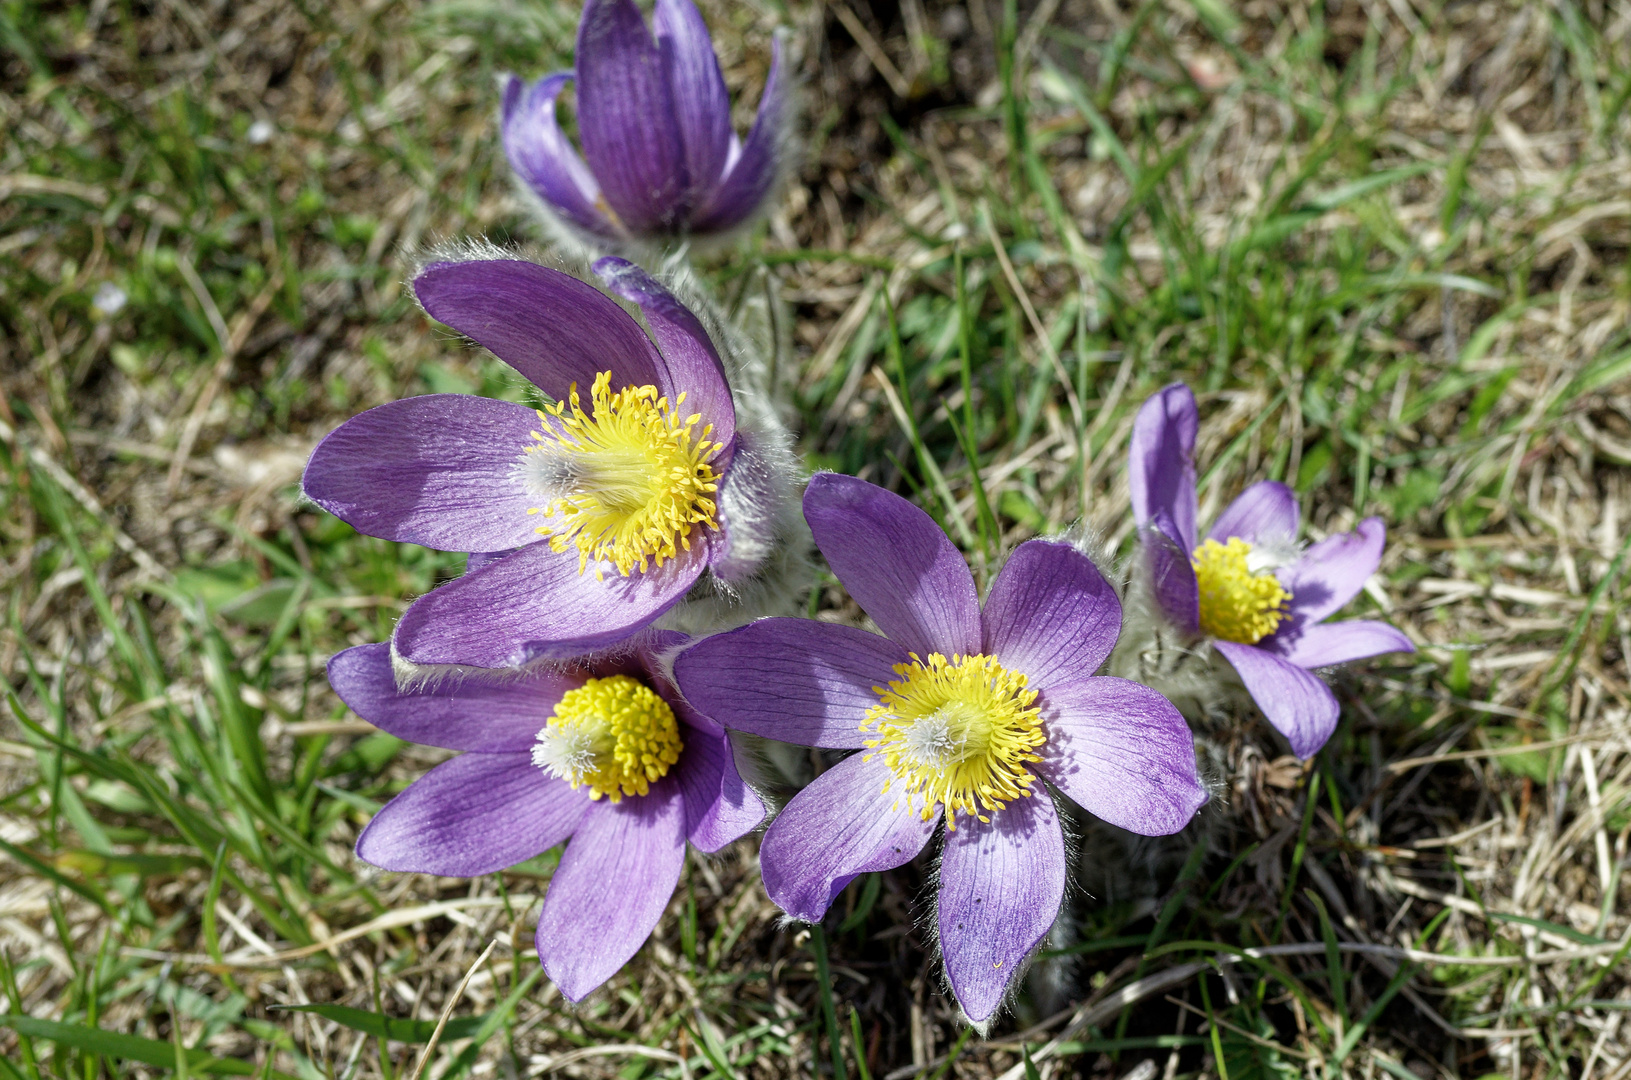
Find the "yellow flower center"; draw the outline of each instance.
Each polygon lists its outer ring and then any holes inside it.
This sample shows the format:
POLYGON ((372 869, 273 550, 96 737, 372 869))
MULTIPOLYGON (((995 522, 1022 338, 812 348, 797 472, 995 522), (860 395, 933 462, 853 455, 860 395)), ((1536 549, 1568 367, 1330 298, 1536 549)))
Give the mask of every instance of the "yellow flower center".
POLYGON ((1274 631, 1287 614, 1286 606, 1292 597, 1271 571, 1253 572, 1248 561, 1253 546, 1242 538, 1232 537, 1225 544, 1209 538, 1195 549, 1192 560, 1199 588, 1199 620, 1202 631, 1211 637, 1243 644, 1254 644, 1274 631))
POLYGON ((860 728, 878 736, 866 741, 867 762, 880 753, 896 778, 903 782, 907 798, 923 796, 922 819, 928 820, 936 803, 945 806, 948 829, 955 829, 956 813, 972 814, 982 822, 1013 799, 1031 795, 1032 775, 1025 766, 1041 760, 1034 751, 1046 740, 1038 708, 1033 705, 1038 692, 1026 689, 1026 675, 1004 669, 994 658, 982 655, 946 657, 934 652, 925 662, 913 653, 910 662, 893 666, 899 680, 874 689, 881 702, 870 710, 860 728))
POLYGON ((609 371, 598 374, 591 391, 591 413, 585 414, 575 383, 568 400, 538 411, 545 430, 531 433, 536 445, 527 446, 521 473, 529 488, 550 498, 548 502, 527 512, 555 519, 537 530, 558 553, 576 546, 582 573, 590 561, 609 560, 623 577, 676 557, 680 548, 689 551, 695 526, 715 527, 717 475, 709 463, 722 447, 708 440, 713 426, 705 426, 692 442, 701 414, 679 415, 683 392, 672 404, 650 384, 611 392, 609 371))
POLYGON ((582 687, 566 692, 555 707, 553 717, 538 734, 532 752, 533 762, 554 777, 567 781, 573 789, 587 784, 592 801, 607 795, 615 805, 625 795, 647 795, 650 784, 665 776, 683 748, 674 711, 653 689, 631 676, 623 675, 589 679, 582 687))

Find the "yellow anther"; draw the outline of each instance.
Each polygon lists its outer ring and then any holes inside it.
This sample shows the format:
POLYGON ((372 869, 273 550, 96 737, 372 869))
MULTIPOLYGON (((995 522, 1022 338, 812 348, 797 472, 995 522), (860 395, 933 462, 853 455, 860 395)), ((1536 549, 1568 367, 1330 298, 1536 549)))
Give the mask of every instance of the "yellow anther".
POLYGON ((591 800, 607 796, 616 804, 625 795, 647 795, 651 783, 661 779, 678 760, 683 747, 675 714, 667 702, 648 686, 627 674, 590 679, 582 687, 566 692, 555 707, 553 717, 538 734, 532 752, 533 763, 576 788, 587 784, 591 800))
POLYGON ((539 411, 544 431, 532 433, 536 444, 527 447, 522 474, 529 487, 549 497, 548 503, 527 512, 549 514, 553 522, 537 529, 558 553, 576 547, 581 574, 591 561, 610 561, 623 577, 676 557, 680 550, 690 550, 689 534, 697 526, 714 528, 718 477, 709 462, 722 447, 707 440, 711 427, 693 441, 698 414, 681 420, 652 384, 611 392, 609 371, 598 374, 591 389, 591 411, 585 414, 575 383, 567 400, 539 411))
POLYGON ((1034 690, 1026 690, 1026 675, 1004 669, 994 658, 982 655, 946 657, 935 652, 925 661, 912 653, 911 663, 893 666, 899 680, 874 689, 881 703, 870 710, 860 728, 878 736, 864 743, 870 750, 867 760, 880 753, 896 779, 902 781, 909 801, 914 794, 923 797, 922 817, 927 821, 937 803, 945 807, 948 829, 956 830, 956 813, 971 814, 983 822, 1015 798, 1030 795, 1033 777, 1025 765, 1042 760, 1034 751, 1046 741, 1034 690))
POLYGON ((1238 537, 1232 537, 1224 544, 1210 538, 1196 548, 1192 560, 1199 588, 1199 620, 1202 631, 1211 637, 1243 644, 1254 644, 1273 632, 1287 615, 1286 607, 1292 597, 1271 571, 1252 573, 1248 560, 1253 545, 1238 537))

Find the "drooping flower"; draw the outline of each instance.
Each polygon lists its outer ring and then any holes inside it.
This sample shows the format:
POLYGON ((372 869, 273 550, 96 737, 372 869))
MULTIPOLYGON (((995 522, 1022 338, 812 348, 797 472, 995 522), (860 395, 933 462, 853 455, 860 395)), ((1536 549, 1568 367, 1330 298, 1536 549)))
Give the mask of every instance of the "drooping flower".
POLYGON ((1295 494, 1286 484, 1268 480, 1251 485, 1221 513, 1204 540, 1197 540, 1197 493, 1193 453, 1199 414, 1192 391, 1175 382, 1146 400, 1134 421, 1129 466, 1132 507, 1141 536, 1152 591, 1165 617, 1187 636, 1203 637, 1231 665, 1250 696, 1299 757, 1309 758, 1329 739, 1339 719, 1339 704, 1327 684, 1311 670, 1389 652, 1415 650, 1405 634, 1380 621, 1353 620, 1330 624, 1324 621, 1349 603, 1380 564, 1386 530, 1380 518, 1365 518, 1354 532, 1334 535, 1299 551, 1296 541, 1300 516, 1295 494))
POLYGON ((839 578, 885 635, 818 621, 772 617, 698 642, 675 659, 676 679, 688 702, 727 727, 804 746, 857 750, 796 795, 768 830, 760 850, 763 879, 770 897, 794 918, 816 922, 855 875, 904 865, 919 852, 946 819, 936 918, 949 983, 970 1020, 985 1022, 1059 910, 1067 873, 1065 843, 1051 788, 1097 816, 1147 836, 1182 830, 1207 797, 1198 780, 1192 738, 1179 712, 1156 692, 1126 680, 1093 676, 1114 646, 1120 628, 1121 603, 1091 561, 1068 544, 1035 539, 1018 547, 992 586, 983 611, 967 564, 932 519, 904 499, 853 477, 822 473, 811 480, 803 504, 818 546, 839 578))
POLYGON ((678 882, 688 842, 705 852, 715 852, 758 826, 766 809, 738 774, 724 729, 685 705, 664 673, 661 656, 688 640, 679 634, 653 630, 621 658, 495 682, 467 680, 400 690, 394 677, 389 644, 356 646, 333 657, 327 667, 332 688, 358 715, 400 739, 465 752, 431 769, 378 812, 357 840, 357 856, 387 870, 469 878, 504 869, 566 843, 541 909, 535 941, 544 968, 568 999, 578 1001, 627 963, 654 929, 678 882))
POLYGON ((327 436, 314 452, 303 479, 305 495, 366 535, 480 554, 466 575, 423 596, 407 609, 392 638, 398 661, 406 665, 512 669, 539 660, 570 658, 615 643, 664 615, 707 573, 723 590, 752 590, 757 575, 777 556, 782 519, 792 518, 792 469, 773 415, 759 408, 741 425, 719 352, 697 316, 643 270, 611 257, 594 265, 612 291, 640 306, 656 342, 610 296, 566 273, 513 258, 430 263, 413 281, 426 312, 484 345, 555 401, 542 409, 468 395, 437 394, 400 400, 360 413, 327 436))
POLYGON ((787 164, 789 90, 778 40, 754 125, 744 143, 732 129, 729 97, 706 25, 692 0, 656 0, 655 40, 634 0, 587 0, 579 27, 574 71, 551 74, 528 86, 513 76, 507 84, 501 111, 505 150, 520 181, 536 197, 549 218, 598 248, 627 241, 710 236, 728 232, 764 210, 787 164), (556 98, 575 81, 578 132, 583 151, 581 158, 556 120, 556 98))

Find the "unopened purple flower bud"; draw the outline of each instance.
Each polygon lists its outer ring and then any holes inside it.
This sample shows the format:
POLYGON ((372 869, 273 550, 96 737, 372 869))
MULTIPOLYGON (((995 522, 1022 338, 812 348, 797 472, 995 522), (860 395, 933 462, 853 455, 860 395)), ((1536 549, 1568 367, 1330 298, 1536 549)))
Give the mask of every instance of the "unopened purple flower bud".
POLYGON ((778 40, 755 122, 745 141, 732 130, 729 97, 706 25, 692 0, 655 0, 655 38, 633 0, 588 0, 579 27, 574 71, 551 74, 530 85, 515 76, 508 81, 502 107, 502 132, 506 153, 518 177, 557 230, 598 250, 627 248, 645 242, 718 236, 736 229, 768 206, 788 161, 789 82, 778 40), (581 157, 556 121, 556 100, 575 81, 581 157))

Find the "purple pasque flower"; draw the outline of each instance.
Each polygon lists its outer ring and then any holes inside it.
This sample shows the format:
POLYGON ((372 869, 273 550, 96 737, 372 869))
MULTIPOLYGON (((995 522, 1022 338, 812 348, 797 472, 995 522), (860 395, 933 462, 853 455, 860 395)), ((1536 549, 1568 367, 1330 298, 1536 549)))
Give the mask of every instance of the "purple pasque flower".
POLYGON ((608 241, 714 235, 729 231, 759 213, 777 185, 787 160, 789 91, 779 40, 773 44, 772 63, 754 124, 745 142, 733 132, 729 97, 707 27, 692 0, 655 0, 655 40, 634 0, 587 0, 578 32, 574 71, 551 74, 528 86, 513 76, 505 89, 501 120, 505 151, 518 176, 552 217, 601 245, 608 241), (581 158, 555 120, 556 99, 575 80, 581 158))
POLYGON ((796 795, 768 830, 761 848, 762 877, 771 899, 798 920, 818 921, 853 876, 906 864, 926 845, 943 815, 946 823, 937 906, 938 933, 950 984, 966 1014, 977 1024, 992 1016, 1025 958, 1046 933, 1060 907, 1067 874, 1065 843, 1050 786, 1106 821, 1148 836, 1180 831, 1208 797, 1198 782, 1192 737, 1179 712, 1155 691, 1127 680, 1094 676, 1118 640, 1121 602, 1091 561, 1067 543, 1033 539, 1016 549, 990 590, 983 612, 966 561, 931 518, 905 499, 853 477, 823 473, 809 481, 804 513, 830 566, 884 635, 817 621, 773 617, 700 641, 676 657, 676 680, 689 703, 729 728, 800 745, 857 750, 796 795))
POLYGON ((397 658, 409 665, 514 668, 539 660, 570 658, 614 643, 648 625, 679 602, 707 570, 725 581, 756 571, 744 552, 764 549, 752 527, 766 515, 755 504, 733 519, 733 508, 764 495, 757 475, 735 476, 733 463, 750 457, 719 354, 697 317, 643 270, 621 259, 605 258, 593 266, 612 291, 640 307, 656 341, 611 297, 566 273, 517 259, 431 262, 414 279, 413 288, 427 313, 485 346, 556 401, 542 410, 470 395, 436 394, 399 400, 360 413, 329 434, 313 453, 302 482, 306 496, 367 535, 448 550, 505 554, 471 561, 471 572, 419 598, 404 614, 391 639, 397 658))
POLYGON ((1317 752, 1335 730, 1340 710, 1334 694, 1311 670, 1393 651, 1415 651, 1405 634, 1377 620, 1324 621, 1352 599, 1379 565, 1386 532, 1380 517, 1366 518, 1354 532, 1331 536, 1300 551, 1296 543, 1300 515, 1294 492, 1284 483, 1264 480, 1249 487, 1222 512, 1204 541, 1197 542, 1197 495, 1193 450, 1199 421, 1195 397, 1186 385, 1174 382, 1143 403, 1134 421, 1129 466, 1132 506, 1147 558, 1152 590, 1165 616, 1182 631, 1207 638, 1232 667, 1269 722, 1289 739, 1292 752, 1305 759, 1317 752))
POLYGON ((758 826, 766 808, 739 775, 725 731, 682 701, 664 672, 662 657, 688 640, 675 632, 651 631, 624 655, 565 670, 547 670, 501 681, 442 681, 407 690, 398 689, 388 643, 347 648, 329 661, 328 676, 335 691, 358 715, 400 739, 465 752, 431 769, 379 811, 357 839, 357 856, 387 870, 469 878, 499 871, 567 842, 541 909, 535 941, 544 968, 569 1000, 579 1001, 623 966, 653 931, 679 880, 687 840, 704 852, 715 852, 758 826))

